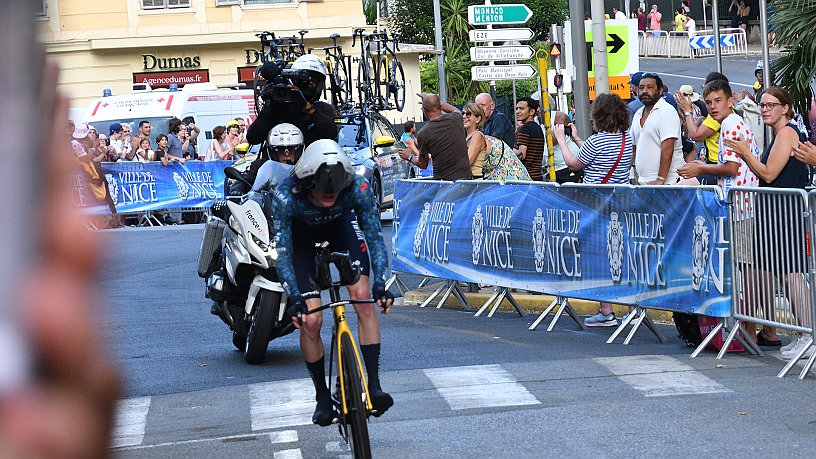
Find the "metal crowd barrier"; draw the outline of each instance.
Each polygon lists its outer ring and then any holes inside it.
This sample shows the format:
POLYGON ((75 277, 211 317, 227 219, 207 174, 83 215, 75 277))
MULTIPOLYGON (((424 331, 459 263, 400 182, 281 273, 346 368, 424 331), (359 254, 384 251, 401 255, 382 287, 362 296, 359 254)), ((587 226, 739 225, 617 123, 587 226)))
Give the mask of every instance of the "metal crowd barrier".
MULTIPOLYGON (((698 30, 693 37, 686 31, 659 31, 657 36, 654 31, 638 31, 639 51, 639 56, 646 57, 678 57, 693 58, 715 56, 714 47, 691 48, 690 40, 694 39, 700 42, 707 42, 706 38, 714 36, 714 30, 698 30)), ((720 46, 721 55, 747 54, 747 34, 742 28, 721 28, 720 36, 732 35, 734 44, 729 46, 720 46)))
MULTIPOLYGON (((813 330, 816 302, 812 286, 816 269, 816 259, 810 249, 813 243, 814 219, 809 209, 816 209, 816 192, 807 195, 804 190, 788 189, 732 187, 728 194, 729 229, 731 244, 731 263, 733 284, 732 313, 735 322, 718 356, 722 358, 732 341, 736 339, 750 350, 763 355, 752 339, 748 338, 743 323, 748 322, 811 335, 813 330), (746 336, 743 340, 738 336, 740 332, 746 336)), ((814 344, 812 335, 799 353, 791 359, 778 375, 783 378, 814 344)), ((804 366, 799 378, 804 379, 816 359, 815 352, 804 366)))

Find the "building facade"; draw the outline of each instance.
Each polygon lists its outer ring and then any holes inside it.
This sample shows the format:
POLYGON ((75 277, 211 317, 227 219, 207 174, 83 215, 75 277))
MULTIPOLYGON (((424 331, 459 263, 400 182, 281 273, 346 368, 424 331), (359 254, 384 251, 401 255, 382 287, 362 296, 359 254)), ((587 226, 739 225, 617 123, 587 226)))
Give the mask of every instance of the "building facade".
MULTIPOLYGON (((308 30, 304 37, 307 48, 331 45, 330 35, 339 32, 344 53, 359 56, 360 46, 351 47, 353 29, 361 26, 372 32, 375 26, 366 25, 361 0, 108 0, 101 2, 90 0, 43 0, 43 9, 39 19, 39 35, 49 55, 60 63, 60 88, 71 97, 72 118, 80 118, 92 100, 108 89, 113 94, 132 93, 134 83, 147 82, 153 87, 168 87, 170 83, 211 82, 221 86, 233 86, 252 81, 252 72, 260 62, 258 33, 268 31, 279 37, 298 36, 299 31, 308 30)), ((404 112, 386 114, 394 121, 422 118, 412 97, 420 90, 419 55, 432 51, 428 47, 405 45, 399 55, 405 70, 407 100, 404 112)), ((356 67, 348 72, 356 79, 356 67)))

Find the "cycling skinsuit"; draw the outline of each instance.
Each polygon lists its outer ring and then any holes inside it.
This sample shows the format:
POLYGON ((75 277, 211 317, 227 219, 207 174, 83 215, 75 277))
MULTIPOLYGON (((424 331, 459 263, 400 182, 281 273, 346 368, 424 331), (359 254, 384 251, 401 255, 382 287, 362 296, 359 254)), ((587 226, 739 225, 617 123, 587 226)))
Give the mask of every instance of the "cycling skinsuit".
POLYGON ((308 191, 301 188, 290 179, 279 185, 275 191, 273 203, 273 215, 277 238, 277 248, 278 252, 277 273, 289 297, 300 295, 304 298, 318 298, 320 293, 314 291, 309 282, 310 274, 315 275, 315 243, 328 241, 333 252, 350 251, 351 261, 360 260, 363 275, 369 275, 369 255, 373 269, 373 280, 384 283, 387 266, 387 253, 382 237, 377 202, 365 177, 355 175, 353 183, 339 194, 334 206, 326 208, 315 206, 308 198, 308 191))

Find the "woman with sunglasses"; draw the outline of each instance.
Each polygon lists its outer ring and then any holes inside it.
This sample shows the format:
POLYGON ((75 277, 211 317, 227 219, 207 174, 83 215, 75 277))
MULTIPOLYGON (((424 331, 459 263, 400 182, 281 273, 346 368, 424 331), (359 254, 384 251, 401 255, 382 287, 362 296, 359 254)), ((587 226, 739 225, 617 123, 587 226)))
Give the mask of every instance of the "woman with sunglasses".
MULTIPOLYGON (((753 242, 754 272, 747 274, 758 288, 761 305, 774 305, 773 277, 785 280, 786 293, 795 311, 809 311, 810 305, 806 281, 804 275, 807 271, 805 231, 797 217, 804 213, 804 209, 795 202, 781 209, 771 195, 757 195, 755 206, 755 222, 753 242)), ((764 124, 771 127, 774 132, 774 138, 758 160, 752 155, 746 141, 742 138, 733 139, 723 138, 725 145, 735 151, 759 178, 759 187, 804 189, 809 181, 808 166, 794 156, 794 149, 806 138, 791 121, 794 116, 792 98, 786 90, 777 86, 772 86, 763 92, 759 106, 764 124)), ((791 359, 804 346, 810 335, 803 335, 782 349, 781 357, 791 359)), ((774 327, 763 326, 762 337, 766 340, 776 338, 774 327)), ((805 355, 809 357, 814 351, 814 347, 810 347, 805 355)), ((766 317, 772 317, 773 311, 765 311, 766 317)))
POLYGON ((466 133, 466 140, 468 151, 468 157, 470 164, 473 178, 479 180, 483 179, 483 167, 485 156, 490 147, 481 130, 484 124, 485 117, 482 107, 475 103, 467 103, 463 109, 463 122, 466 133))

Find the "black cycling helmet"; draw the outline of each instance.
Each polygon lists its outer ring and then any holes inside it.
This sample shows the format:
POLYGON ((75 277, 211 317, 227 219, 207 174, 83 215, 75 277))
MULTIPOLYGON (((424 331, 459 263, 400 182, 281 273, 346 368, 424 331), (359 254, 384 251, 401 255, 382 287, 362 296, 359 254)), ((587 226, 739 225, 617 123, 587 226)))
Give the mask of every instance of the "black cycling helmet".
POLYGON ((338 193, 347 187, 352 183, 354 174, 352 165, 346 154, 336 141, 326 139, 322 139, 314 142, 308 146, 290 174, 290 175, 301 187, 323 193, 338 193))

